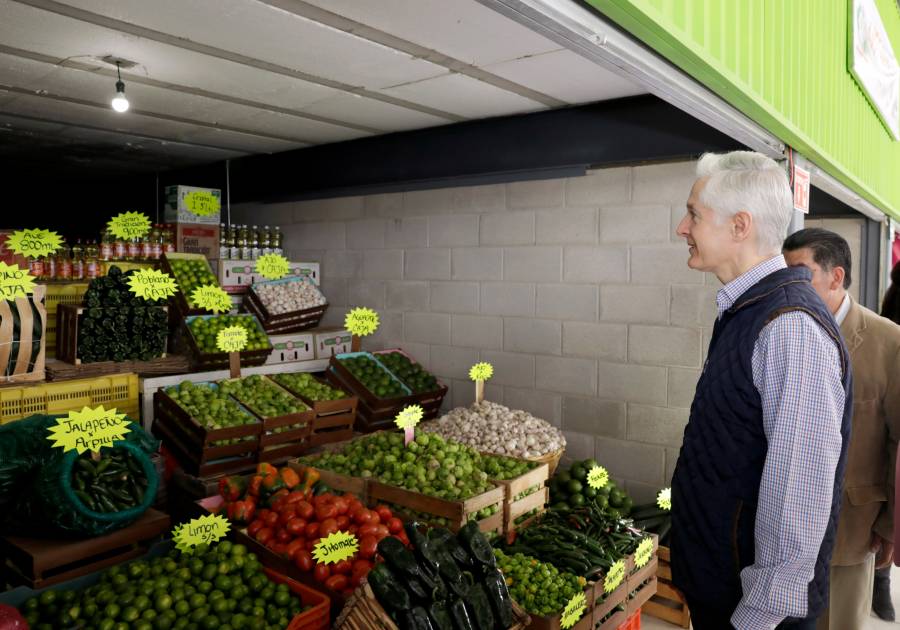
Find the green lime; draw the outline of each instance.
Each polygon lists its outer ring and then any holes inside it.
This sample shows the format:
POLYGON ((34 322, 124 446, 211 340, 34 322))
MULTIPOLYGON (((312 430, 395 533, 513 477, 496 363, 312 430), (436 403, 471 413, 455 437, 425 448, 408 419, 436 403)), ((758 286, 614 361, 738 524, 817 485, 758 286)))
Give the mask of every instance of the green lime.
POLYGON ((123 621, 131 623, 137 620, 140 616, 140 612, 137 608, 133 606, 129 606, 122 611, 121 617, 123 621))

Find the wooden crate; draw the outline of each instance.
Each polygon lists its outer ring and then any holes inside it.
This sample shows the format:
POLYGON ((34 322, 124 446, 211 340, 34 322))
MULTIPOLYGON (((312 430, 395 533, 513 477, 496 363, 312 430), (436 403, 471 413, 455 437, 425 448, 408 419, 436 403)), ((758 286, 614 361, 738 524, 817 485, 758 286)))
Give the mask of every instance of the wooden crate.
MULTIPOLYGON (((549 500, 549 490, 546 486, 549 476, 549 465, 543 462, 521 476, 508 480, 493 480, 498 484, 502 485, 505 489, 504 510, 504 535, 514 531, 521 526, 514 523, 516 519, 536 509, 542 512, 549 500), (517 500, 516 496, 537 485, 538 490, 517 500)), ((522 523, 528 523, 530 519, 522 523)))
POLYGON ((85 282, 64 282, 54 281, 41 284, 45 287, 46 294, 45 299, 45 308, 47 316, 46 337, 46 358, 54 358, 56 345, 56 314, 59 305, 64 304, 80 305, 88 288, 89 284, 85 282))
MULTIPOLYGON (((584 591, 586 604, 586 609, 584 615, 572 626, 572 630, 593 630, 593 605, 595 585, 589 582, 584 591)), ((551 616, 531 615, 530 621, 526 627, 529 630, 561 630, 561 613, 551 616)))
POLYGON ((0 537, 0 548, 7 560, 4 570, 13 583, 25 585, 33 589, 39 589, 66 581, 122 562, 129 559, 143 555, 155 539, 170 530, 170 520, 168 515, 150 508, 132 525, 108 534, 83 540, 36 539, 17 536, 0 537))
MULTIPOLYGON (((77 366, 83 365, 102 365, 121 366, 122 362, 108 361, 88 364, 84 364, 78 356, 78 337, 80 330, 80 317, 88 307, 60 304, 57 310, 56 358, 60 361, 77 366)), ((147 308, 159 308, 168 313, 168 306, 151 306, 147 308)), ((135 364, 150 363, 150 361, 128 361, 129 364, 135 364)), ((113 307, 100 307, 104 310, 112 311, 119 310, 113 307)), ((158 358, 166 358, 165 347, 161 354, 158 358)), ((140 370, 128 370, 138 372, 140 370)))
MULTIPOLYGON (((180 253, 164 253, 160 260, 160 266, 162 271, 179 281, 173 270, 170 261, 178 259, 183 260, 199 260, 204 262, 209 266, 207 258, 202 254, 180 253)), ((200 315, 210 313, 206 309, 198 308, 193 308, 189 306, 185 295, 180 289, 170 299, 170 304, 174 305, 173 315, 177 313, 181 318, 192 315, 200 315)), ((218 285, 215 271, 210 265, 210 270, 213 279, 212 283, 218 285)))
POLYGON ((177 458, 187 472, 198 477, 205 477, 223 473, 242 471, 256 463, 262 426, 261 422, 241 426, 210 430, 199 424, 165 392, 161 390, 154 393, 154 414, 153 433, 165 443, 167 447, 177 458), (215 441, 247 437, 238 444, 215 446, 215 441))
POLYGON ((45 376, 47 315, 43 302, 45 298, 45 286, 35 284, 32 295, 11 300, 0 299, 0 383, 16 385, 44 380, 45 376), (20 334, 17 342, 13 342, 14 324, 14 310, 20 325, 20 334), (34 329, 35 324, 40 328, 40 339, 35 342, 34 329), (33 364, 31 358, 34 353, 35 345, 39 346, 33 364))
POLYGON ((187 356, 176 354, 168 354, 164 357, 145 361, 129 361, 119 362, 109 361, 90 363, 77 365, 53 359, 47 361, 46 368, 46 381, 60 381, 101 376, 111 374, 118 374, 124 372, 130 372, 143 376, 182 374, 190 373, 190 363, 187 356))
POLYGON ((280 334, 298 332, 317 326, 328 307, 327 303, 322 305, 309 308, 275 315, 270 313, 263 304, 256 292, 258 286, 281 284, 308 281, 300 277, 287 277, 279 280, 270 281, 253 284, 250 289, 244 297, 243 306, 249 312, 257 316, 266 332, 270 334, 280 334))
MULTIPOLYGON (((195 371, 212 371, 220 369, 230 369, 229 353, 221 352, 203 353, 200 349, 193 335, 190 330, 189 323, 197 317, 210 318, 215 315, 200 315, 187 317, 183 321, 182 336, 184 340, 195 371)), ((270 343, 267 349, 255 350, 246 350, 239 353, 241 367, 262 366, 272 351, 272 347, 270 343)))
POLYGON ((278 375, 271 375, 267 377, 273 380, 286 390, 309 405, 315 414, 310 439, 310 446, 320 446, 324 444, 344 441, 353 438, 353 426, 356 418, 359 399, 355 396, 336 400, 324 401, 315 401, 300 394, 278 380, 278 375))
POLYGON ((690 628, 690 613, 685 598, 681 593, 672 583, 670 548, 661 545, 658 549, 657 588, 655 595, 643 605, 643 610, 647 615, 661 619, 684 628, 690 628))

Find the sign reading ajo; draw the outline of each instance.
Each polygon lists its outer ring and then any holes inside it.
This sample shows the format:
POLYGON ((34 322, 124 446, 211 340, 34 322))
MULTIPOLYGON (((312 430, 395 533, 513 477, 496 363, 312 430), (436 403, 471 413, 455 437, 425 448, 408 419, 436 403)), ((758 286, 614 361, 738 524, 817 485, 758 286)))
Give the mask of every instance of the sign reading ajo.
POLYGON ((625 562, 621 559, 617 561, 610 567, 604 580, 604 590, 606 593, 610 593, 616 589, 621 584, 625 574, 625 562))
POLYGON ((560 628, 567 629, 573 627, 583 616, 586 609, 586 600, 583 592, 579 592, 574 595, 565 606, 562 613, 560 623, 560 628))
POLYGON ((201 308, 218 313, 224 313, 230 311, 232 307, 231 299, 227 293, 218 286, 210 284, 198 287, 192 292, 192 302, 201 308))
POLYGON ((345 319, 345 327, 354 335, 360 337, 367 336, 375 332, 379 325, 379 319, 378 315, 374 310, 363 307, 358 307, 350 310, 345 319))
POLYGON ((8 265, 4 262, 0 262, 0 297, 10 301, 20 297, 25 298, 28 294, 33 292, 35 278, 29 274, 27 270, 20 269, 17 265, 8 265))
POLYGON ((349 532, 339 531, 333 533, 322 539, 313 549, 313 558, 318 562, 326 564, 336 563, 351 557, 358 551, 359 545, 357 537, 349 532))
POLYGON ((174 295, 177 291, 177 285, 174 279, 167 274, 155 269, 139 269, 132 274, 129 279, 130 290, 139 297, 152 301, 163 299, 174 295))
POLYGON ((485 381, 490 379, 493 374, 493 368, 490 363, 480 362, 471 367, 469 373, 469 378, 474 381, 485 381))
POLYGON ((599 490, 607 485, 609 478, 608 472, 603 466, 595 466, 590 469, 587 476, 587 480, 589 487, 599 490))
POLYGON ((53 442, 52 446, 64 448, 64 452, 75 450, 80 454, 89 451, 98 451, 103 447, 112 446, 114 442, 121 440, 131 430, 128 426, 129 422, 124 414, 117 414, 115 408, 107 410, 102 405, 93 409, 85 407, 80 411, 72 411, 65 417, 59 418, 56 425, 48 428, 50 435, 48 439, 53 442))
POLYGON ((193 214, 200 216, 209 216, 221 211, 221 204, 219 198, 215 195, 208 191, 193 191, 186 194, 184 198, 185 207, 193 214))
POLYGON ((273 280, 277 280, 282 278, 290 273, 290 266, 288 260, 283 256, 276 254, 265 254, 257 259, 255 267, 255 271, 266 279, 273 280))
POLYGON ((635 552, 635 566, 638 568, 645 566, 649 561, 652 555, 653 549, 653 540, 649 537, 645 537, 638 546, 635 552))
POLYGON ((108 224, 110 232, 116 237, 124 239, 131 239, 143 236, 149 232, 151 227, 151 223, 149 219, 145 214, 134 212, 125 212, 112 217, 108 224))
POLYGON ((245 349, 248 341, 248 335, 246 329, 238 325, 227 327, 219 331, 217 335, 217 347, 220 351, 229 353, 232 352, 239 352, 245 349))
POLYGON ((58 234, 45 229, 25 229, 12 232, 6 242, 6 247, 16 253, 31 258, 37 258, 54 253, 63 245, 62 237, 58 234))
POLYGON ((185 553, 193 551, 197 545, 213 543, 224 537, 230 529, 230 522, 220 514, 202 516, 177 526, 173 530, 173 539, 177 549, 185 553))

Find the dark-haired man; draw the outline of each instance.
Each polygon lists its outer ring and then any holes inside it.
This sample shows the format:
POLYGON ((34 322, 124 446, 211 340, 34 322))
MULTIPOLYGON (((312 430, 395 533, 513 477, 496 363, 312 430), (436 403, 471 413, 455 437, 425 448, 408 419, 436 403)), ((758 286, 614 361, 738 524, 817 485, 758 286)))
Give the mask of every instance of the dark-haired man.
POLYGON ((853 375, 853 407, 852 430, 845 473, 836 545, 832 559, 829 609, 819 619, 818 630, 855 630, 864 628, 872 603, 873 572, 875 567, 887 566, 891 561, 893 549, 893 502, 894 464, 900 427, 900 326, 854 302, 847 291, 851 284, 851 255, 847 241, 834 232, 817 228, 803 229, 789 236, 782 247, 788 265, 807 267, 812 274, 812 285, 839 324, 849 352, 853 375))

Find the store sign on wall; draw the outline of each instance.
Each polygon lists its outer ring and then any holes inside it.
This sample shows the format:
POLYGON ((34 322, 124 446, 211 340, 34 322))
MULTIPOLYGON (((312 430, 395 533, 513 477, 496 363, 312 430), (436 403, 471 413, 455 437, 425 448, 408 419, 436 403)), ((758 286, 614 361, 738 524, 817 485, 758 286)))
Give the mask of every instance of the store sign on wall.
POLYGON ((900 68, 880 14, 874 0, 852 0, 851 32, 848 39, 850 47, 851 72, 895 140, 900 140, 900 68))

